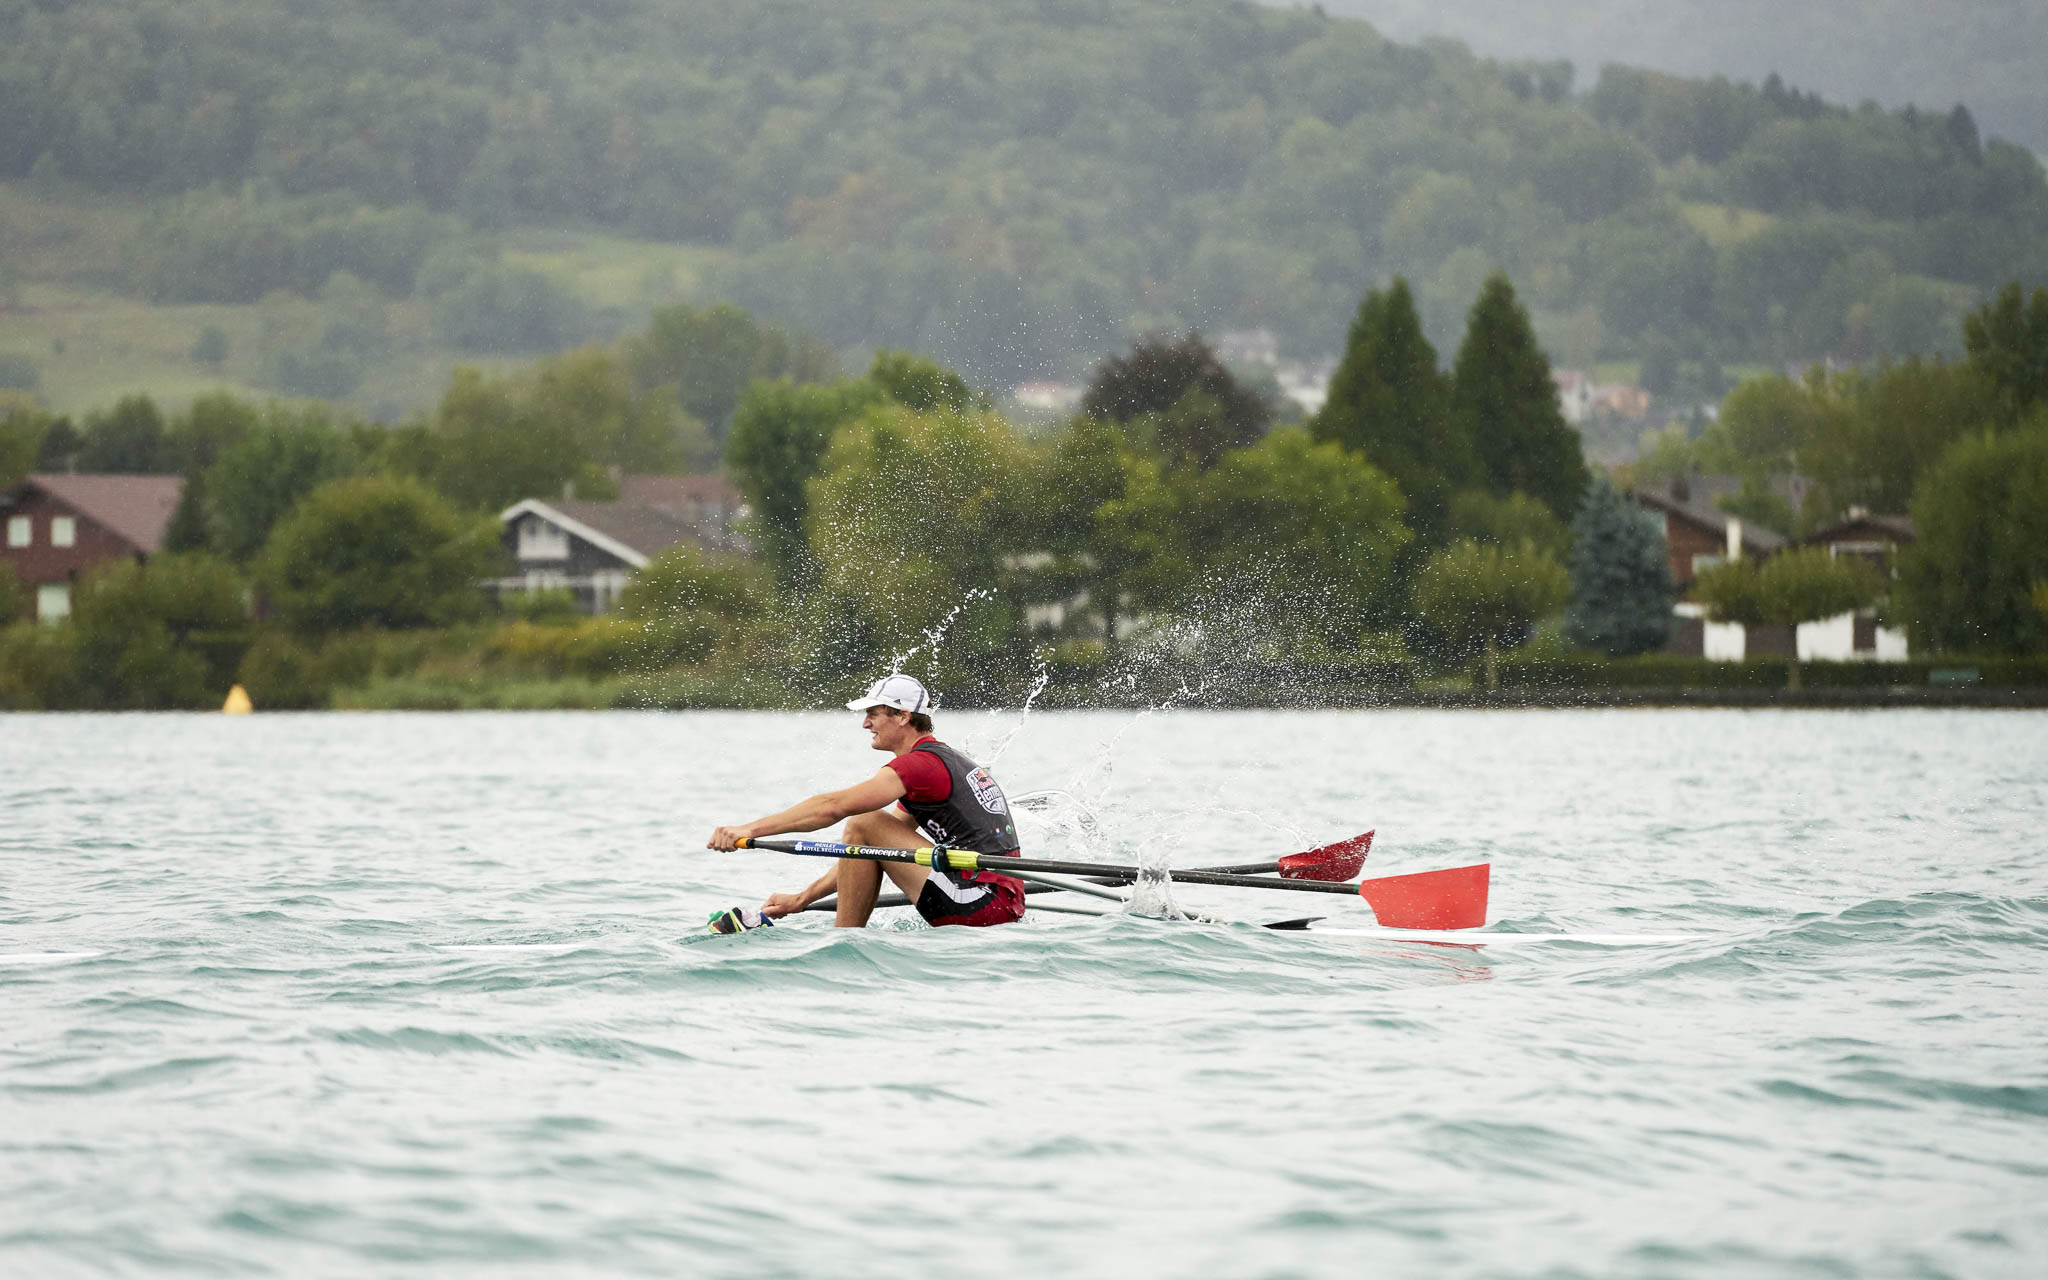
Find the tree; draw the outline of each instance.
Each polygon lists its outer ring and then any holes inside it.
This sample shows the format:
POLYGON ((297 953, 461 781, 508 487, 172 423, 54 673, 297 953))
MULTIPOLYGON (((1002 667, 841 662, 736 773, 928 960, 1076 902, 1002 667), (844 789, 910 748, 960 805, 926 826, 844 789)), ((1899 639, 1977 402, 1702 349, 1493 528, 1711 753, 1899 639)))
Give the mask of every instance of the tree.
POLYGON ((1528 544, 1512 550, 1468 540, 1461 540, 1432 553, 1414 582, 1414 605, 1417 613, 1462 653, 1483 647, 1485 687, 1490 691, 1498 690, 1498 650, 1503 643, 1520 643, 1535 622, 1553 613, 1570 598, 1571 584, 1565 568, 1551 555, 1528 544))
POLYGON ((425 459, 426 477, 436 489, 459 505, 472 510, 499 510, 524 498, 560 496, 571 482, 586 497, 602 497, 612 492, 611 484, 584 448, 571 423, 537 405, 515 378, 487 379, 478 369, 458 368, 433 415, 425 459))
POLYGON ((1531 323, 1505 274, 1497 272, 1487 280, 1469 315, 1466 333, 1453 367, 1449 404, 1454 433, 1469 443, 1478 463, 1478 478, 1499 496, 1519 490, 1540 500, 1566 522, 1574 517, 1589 480, 1577 433, 1564 421, 1548 361, 1537 344, 1531 323))
POLYGON ((1238 381, 1199 334, 1191 332, 1178 340, 1146 339, 1134 343, 1128 354, 1107 359, 1095 371, 1079 407, 1084 414, 1124 424, 1148 418, 1162 453, 1204 468, 1214 465, 1228 450, 1253 444, 1271 425, 1274 407, 1238 381))
POLYGON ((1453 540, 1467 538, 1512 549, 1527 541, 1561 559, 1569 552, 1573 534, 1546 504, 1517 490, 1502 498, 1480 488, 1456 492, 1450 500, 1448 529, 1453 540))
POLYGON ((746 388, 757 379, 789 378, 797 384, 830 380, 839 370, 829 350, 810 338, 794 338, 780 329, 762 324, 741 308, 728 302, 699 309, 682 303, 654 312, 646 333, 625 343, 626 364, 635 386, 643 391, 668 386, 685 412, 709 426, 715 441, 723 443, 746 388))
POLYGON ((10 486, 36 468, 45 436, 51 429, 53 420, 26 398, 16 400, 0 397, 0 488, 10 486))
POLYGON ((1330 384, 1327 402, 1308 427, 1316 440, 1334 442, 1358 452, 1392 478, 1408 502, 1410 525, 1425 543, 1439 539, 1446 524, 1448 495, 1476 473, 1468 439, 1455 430, 1450 419, 1447 382, 1437 369, 1436 354, 1424 336, 1407 281, 1397 276, 1388 290, 1367 292, 1351 325, 1344 354, 1330 384))
POLYGON ((2038 653, 2048 649, 2048 620, 2033 608, 2034 584, 2048 578, 2048 410, 2037 410, 2018 430, 2002 434, 1979 433, 1954 443, 1922 481, 1912 504, 1915 540, 1900 556, 1897 611, 1907 623, 1916 645, 1955 652, 2038 653))
POLYGON ((164 418, 152 400, 144 394, 122 397, 110 412, 90 414, 86 419, 83 442, 76 460, 79 471, 91 473, 162 474, 173 469, 166 444, 164 418))
MULTIPOLYGON (((1868 606, 1878 599, 1881 588, 1870 568, 1860 560, 1835 558, 1826 547, 1811 546, 1785 550, 1763 561, 1739 560, 1705 570, 1695 580, 1691 594, 1706 607, 1710 620, 1746 626, 1797 626, 1868 606)), ((1796 644, 1788 664, 1788 689, 1794 693, 1800 690, 1800 666, 1796 644)))
POLYGON ((217 371, 225 364, 230 352, 230 343, 227 335, 218 325, 206 325, 191 348, 190 357, 195 363, 203 364, 217 371))
POLYGON ((705 425, 681 409, 672 397, 658 392, 636 392, 621 361, 601 348, 584 348, 543 360, 528 371, 510 379, 507 388, 529 418, 562 425, 576 442, 580 454, 594 463, 632 473, 657 474, 709 468, 716 462, 716 448, 705 425))
POLYGON ((1964 319, 1964 341, 1970 363, 1992 383, 2000 398, 2004 423, 2015 422, 2048 398, 2048 287, 2037 287, 2030 296, 2023 295, 2019 282, 2009 282, 1991 301, 1964 319))
POLYGON ((92 571, 79 585, 71 623, 78 636, 78 676, 96 705, 115 708, 158 709, 215 705, 226 690, 246 639, 239 634, 248 624, 242 583, 228 564, 207 555, 160 554, 144 564, 131 559, 116 559, 92 571))
POLYGON ((1414 536, 1401 520, 1405 502, 1389 478, 1358 455, 1332 442, 1317 443, 1303 429, 1287 427, 1251 447, 1231 451, 1197 481, 1187 520, 1189 539, 1208 582, 1230 600, 1256 606, 1318 643, 1353 649, 1371 617, 1385 612, 1399 556, 1414 536))
POLYGON ((726 466, 752 507, 762 550, 784 588, 799 587, 809 579, 807 519, 809 481, 818 473, 835 432, 884 399, 882 391, 870 379, 845 379, 827 385, 799 384, 787 379, 756 383, 748 390, 735 415, 726 448, 726 466))
POLYGON ((918 412, 927 412, 944 409, 962 413, 990 408, 987 397, 976 391, 957 373, 937 363, 903 351, 877 350, 867 377, 881 392, 898 403, 918 412))
POLYGON ((258 426, 262 418, 255 408, 225 392, 209 392, 198 396, 185 413, 173 421, 167 433, 167 448, 184 480, 179 500, 164 534, 164 548, 173 551, 197 551, 215 549, 216 538, 206 486, 206 476, 221 454, 247 438, 258 426))
POLYGON ((1029 465, 1006 423, 992 414, 918 413, 884 402, 835 433, 819 473, 810 485, 807 531, 822 594, 857 633, 855 648, 886 654, 922 650, 950 676, 969 683, 1003 675, 1020 633, 1013 601, 991 593, 1021 526, 1017 509, 1026 499, 1016 482, 1029 465))
POLYGON ((1799 470, 1813 481, 1806 500, 1806 514, 1813 519, 1831 519, 1854 505, 1882 513, 1905 513, 1918 483, 1952 443, 1993 423, 1999 414, 1997 396, 1988 380, 1971 364, 1914 359, 1882 365, 1873 372, 1850 371, 1829 377, 1796 458, 1799 470))
POLYGON ((491 575, 501 560, 495 521, 465 517, 420 482, 407 477, 365 476, 335 481, 309 494, 272 532, 259 561, 258 575, 277 620, 302 635, 369 627, 400 629, 444 625, 476 616, 484 606, 478 580, 491 575))
POLYGON ((1565 634, 1573 643, 1617 657, 1657 650, 1667 639, 1676 588, 1672 580, 1664 540, 1651 517, 1628 501, 1604 475, 1597 477, 1572 526, 1568 564, 1574 596, 1566 615, 1565 634))
POLYGON ((83 438, 67 417, 59 416, 50 422, 43 433, 37 452, 34 470, 47 473, 76 471, 85 446, 83 438))
POLYGON ((1745 477, 1760 481, 1788 472, 1812 431, 1817 413, 1813 389, 1801 386, 1780 375, 1768 375, 1743 381, 1724 398, 1718 424, 1718 436, 1732 452, 1736 470, 1745 477))
POLYGON ((620 596, 619 611, 624 616, 643 621, 657 621, 665 617, 700 613, 739 622, 762 614, 770 596, 758 566, 740 558, 679 543, 658 555, 636 574, 620 596))
POLYGON ((247 562, 261 550, 276 524, 308 493, 355 470, 355 457, 347 441, 318 406, 298 410, 273 404, 243 439, 225 449, 205 472, 203 484, 210 543, 237 562, 247 562))

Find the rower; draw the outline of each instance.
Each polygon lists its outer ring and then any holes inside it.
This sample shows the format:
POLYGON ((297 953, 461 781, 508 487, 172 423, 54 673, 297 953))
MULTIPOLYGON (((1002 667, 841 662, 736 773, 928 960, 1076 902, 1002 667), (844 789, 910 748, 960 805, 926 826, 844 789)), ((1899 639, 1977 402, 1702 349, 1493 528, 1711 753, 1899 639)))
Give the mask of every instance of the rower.
MULTIPOLYGON (((935 845, 987 854, 1018 855, 1021 847, 1008 799, 987 770, 933 736, 932 699, 920 680, 895 673, 873 683, 864 696, 845 705, 860 713, 873 748, 893 757, 869 779, 847 788, 814 796, 785 810, 742 825, 717 827, 708 842, 711 849, 732 850, 744 839, 817 830, 844 819, 843 843, 909 850, 935 845)), ((929 924, 983 926, 1016 921, 1025 913, 1025 893, 1021 880, 985 871, 936 870, 920 865, 839 859, 824 875, 798 892, 772 894, 759 909, 769 920, 799 911, 829 895, 837 894, 836 927, 861 927, 868 923, 885 873, 929 924)), ((747 926, 746 913, 732 911, 730 925, 719 933, 747 926)))

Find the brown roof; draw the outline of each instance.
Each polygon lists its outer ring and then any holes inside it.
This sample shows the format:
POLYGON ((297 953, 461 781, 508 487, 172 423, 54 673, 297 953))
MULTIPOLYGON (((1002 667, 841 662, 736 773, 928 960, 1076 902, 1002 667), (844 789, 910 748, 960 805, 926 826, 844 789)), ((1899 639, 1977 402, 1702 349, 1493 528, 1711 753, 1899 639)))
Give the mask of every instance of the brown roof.
POLYGON ((1729 519, 1739 519, 1745 550, 1760 555, 1767 555, 1783 547, 1788 541, 1786 536, 1746 518, 1734 516, 1718 507, 1696 501, 1681 501, 1664 492, 1640 489, 1628 491, 1627 496, 1639 504, 1691 522, 1697 526, 1724 536, 1729 519))
POLYGON ((1847 516, 1833 524, 1815 531, 1803 540, 1808 543, 1821 544, 1858 537, 1910 543, 1915 538, 1912 518, 1908 515, 1883 515, 1859 513, 1847 516))
POLYGON ((679 543, 698 540, 698 530, 664 510, 636 502, 616 501, 549 500, 536 503, 650 558, 679 543))
POLYGON ((114 532, 143 553, 159 551, 166 529, 182 493, 184 478, 177 475, 41 474, 27 476, 23 483, 36 486, 75 511, 114 532))
POLYGON ((729 510, 740 506, 742 496, 723 475, 625 475, 619 478, 620 500, 658 508, 703 505, 722 506, 729 510))

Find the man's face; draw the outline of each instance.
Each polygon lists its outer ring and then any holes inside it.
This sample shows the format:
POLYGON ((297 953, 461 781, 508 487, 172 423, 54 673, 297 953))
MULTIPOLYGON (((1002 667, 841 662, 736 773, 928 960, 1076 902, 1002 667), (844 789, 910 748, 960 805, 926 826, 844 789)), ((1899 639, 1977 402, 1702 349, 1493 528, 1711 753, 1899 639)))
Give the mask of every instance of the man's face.
POLYGON ((871 734, 871 745, 877 750, 889 750, 904 713, 891 708, 876 706, 865 710, 861 726, 871 734))

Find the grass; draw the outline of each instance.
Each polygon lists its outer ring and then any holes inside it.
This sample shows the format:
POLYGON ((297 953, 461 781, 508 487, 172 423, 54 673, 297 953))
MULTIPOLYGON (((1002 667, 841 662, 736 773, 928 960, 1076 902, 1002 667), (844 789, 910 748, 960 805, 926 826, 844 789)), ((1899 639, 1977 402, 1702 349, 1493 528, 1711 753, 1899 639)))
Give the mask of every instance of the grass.
POLYGON ((727 257, 727 251, 713 247, 641 241, 602 233, 534 228, 511 231, 502 236, 504 261, 547 273, 577 292, 584 301, 598 307, 649 309, 699 295, 704 270, 727 257))
MULTIPOLYGON (((282 292, 250 304, 154 304, 124 292, 127 249, 142 232, 151 208, 148 201, 42 190, 20 182, 0 184, 0 260, 19 272, 10 292, 0 295, 0 353, 24 355, 38 367, 37 397, 53 411, 75 414, 109 407, 123 395, 146 393, 168 412, 179 412, 196 396, 218 388, 258 400, 280 395, 263 381, 267 335, 318 333, 322 320, 315 301, 282 292), (192 360, 193 343, 211 325, 228 336, 229 356, 218 369, 192 360)), ((712 247, 643 241, 591 231, 529 228, 500 235, 505 260, 548 273, 596 309, 618 311, 636 326, 648 310, 698 296, 706 268, 722 260, 726 251, 712 247)), ((426 302, 408 299, 386 305, 390 355, 371 364, 362 383, 343 403, 352 410, 384 421, 397 420, 428 409, 438 400, 458 364, 499 371, 531 363, 526 357, 478 357, 438 344, 426 302)))
POLYGON ((1774 224, 1776 216, 1756 210, 1707 202, 1685 202, 1682 207, 1685 216, 1698 233, 1716 249, 1747 240, 1774 224))
POLYGON ((335 710, 544 710, 601 709, 619 705, 627 682, 620 678, 598 679, 567 678, 551 679, 416 674, 374 677, 363 685, 335 689, 331 701, 335 710))

